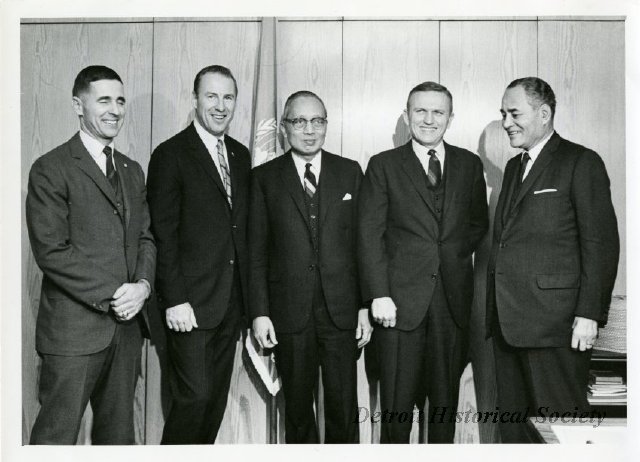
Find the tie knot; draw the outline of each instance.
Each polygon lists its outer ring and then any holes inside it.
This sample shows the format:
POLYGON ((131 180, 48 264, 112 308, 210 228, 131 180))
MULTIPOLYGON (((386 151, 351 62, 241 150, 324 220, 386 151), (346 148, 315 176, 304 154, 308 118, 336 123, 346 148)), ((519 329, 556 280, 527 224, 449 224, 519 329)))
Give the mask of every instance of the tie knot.
POLYGON ((111 157, 112 155, 112 148, 109 146, 105 146, 102 152, 107 156, 107 158, 111 157))
POLYGON ((428 152, 428 155, 436 159, 437 159, 436 152, 434 149, 430 149, 428 152))
POLYGON ((522 154, 522 156, 521 163, 525 164, 530 160, 530 156, 528 152, 526 151, 525 150, 522 154))
POLYGON ((305 168, 306 166, 306 172, 311 172, 311 170, 312 164, 310 163, 306 163, 305 168))
POLYGON ((222 153, 223 151, 223 143, 222 139, 218 139, 217 144, 217 148, 218 152, 222 153))

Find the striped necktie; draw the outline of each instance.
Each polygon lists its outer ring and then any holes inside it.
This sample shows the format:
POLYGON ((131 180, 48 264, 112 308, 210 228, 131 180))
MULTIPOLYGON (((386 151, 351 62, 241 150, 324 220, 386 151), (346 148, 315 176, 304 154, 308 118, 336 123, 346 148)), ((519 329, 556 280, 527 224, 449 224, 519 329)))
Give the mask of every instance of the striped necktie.
POLYGON ((440 184, 442 176, 441 164, 436 154, 436 150, 431 149, 427 152, 430 157, 428 165, 428 170, 427 175, 429 182, 430 186, 435 190, 440 184))
POLYGON ((232 206, 232 199, 231 180, 229 168, 226 160, 224 154, 223 145, 223 141, 220 139, 218 139, 217 147, 218 161, 219 159, 221 177, 226 193, 228 201, 230 206, 232 206))
POLYGON ((317 186, 316 178, 314 174, 311 170, 312 163, 307 163, 304 175, 304 187, 305 191, 309 198, 313 198, 315 194, 317 186))

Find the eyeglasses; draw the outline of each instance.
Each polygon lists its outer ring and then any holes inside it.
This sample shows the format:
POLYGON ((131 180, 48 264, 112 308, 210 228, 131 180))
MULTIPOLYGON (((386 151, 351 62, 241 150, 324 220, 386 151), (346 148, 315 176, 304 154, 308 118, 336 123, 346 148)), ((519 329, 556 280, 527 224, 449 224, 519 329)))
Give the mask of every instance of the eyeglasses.
POLYGON ((295 130, 301 130, 306 127, 309 122, 314 129, 322 129, 326 126, 327 122, 326 118, 317 117, 309 120, 303 118, 289 119, 282 119, 286 122, 290 123, 295 130))

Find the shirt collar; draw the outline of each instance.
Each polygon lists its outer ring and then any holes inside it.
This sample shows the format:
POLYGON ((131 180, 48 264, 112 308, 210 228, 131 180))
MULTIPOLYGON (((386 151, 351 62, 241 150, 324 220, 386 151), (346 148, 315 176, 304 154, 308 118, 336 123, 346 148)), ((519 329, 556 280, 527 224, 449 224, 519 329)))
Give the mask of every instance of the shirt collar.
POLYGON ((304 175, 306 168, 306 163, 311 163, 312 167, 311 168, 313 172, 316 177, 316 181, 319 182, 321 167, 322 153, 322 149, 312 160, 308 160, 304 157, 296 154, 292 151, 291 152, 294 163, 299 176, 302 182, 304 181, 304 175))
POLYGON ((526 152, 528 152, 531 160, 531 164, 533 164, 541 152, 544 147, 551 137, 555 132, 553 129, 548 135, 544 138, 530 150, 526 152))
POLYGON ((428 152, 432 149, 436 150, 436 155, 441 164, 444 165, 445 155, 445 148, 442 139, 439 144, 434 148, 429 148, 424 146, 412 139, 412 147, 414 151, 418 157, 423 157, 427 159, 429 158, 428 152))
MULTIPOLYGON (((90 135, 81 129, 79 133, 80 133, 80 137, 83 144, 93 159, 97 161, 99 159, 103 156, 103 152, 105 145, 101 142, 90 135)), ((113 139, 108 145, 112 150, 112 152, 115 152, 113 139)))
POLYGON ((218 140, 222 140, 224 144, 224 133, 222 136, 218 137, 212 134, 205 129, 199 122, 197 118, 194 119, 194 126, 198 134, 205 145, 209 150, 213 152, 218 152, 212 150, 217 148, 218 140))

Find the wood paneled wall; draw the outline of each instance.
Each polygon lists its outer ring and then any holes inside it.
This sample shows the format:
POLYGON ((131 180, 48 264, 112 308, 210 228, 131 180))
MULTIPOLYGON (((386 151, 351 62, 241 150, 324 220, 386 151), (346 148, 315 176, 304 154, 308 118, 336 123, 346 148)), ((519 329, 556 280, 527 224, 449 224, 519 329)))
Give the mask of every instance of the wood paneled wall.
MULTIPOLYGON (((447 86, 453 94, 455 118, 446 138, 448 142, 477 152, 484 163, 491 209, 495 209, 505 163, 514 154, 500 125, 499 107, 503 90, 512 79, 535 74, 551 83, 558 98, 556 128, 561 135, 595 149, 604 159, 609 173, 622 243, 621 259, 614 294, 626 294, 624 24, 622 20, 557 19, 495 20, 307 20, 303 18, 278 20, 276 45, 278 118, 288 95, 300 89, 312 90, 324 99, 330 119, 325 149, 358 161, 364 169, 372 155, 403 143, 410 137, 401 117, 409 90, 420 81, 435 80, 447 86)), ((195 74, 203 66, 216 63, 230 67, 239 82, 238 106, 229 134, 248 145, 252 126, 252 98, 260 33, 260 19, 202 20, 131 19, 121 22, 95 20, 72 22, 40 21, 21 25, 22 153, 22 197, 24 202, 29 169, 34 159, 70 138, 79 126, 71 107, 71 89, 76 73, 86 65, 100 63, 116 69, 124 80, 129 109, 124 128, 116 141, 118 149, 140 162, 146 171, 152 149, 192 121, 191 91, 195 74)), ((239 341, 228 407, 218 441, 237 444, 268 441, 267 397, 245 362, 239 341)), ((158 444, 168 404, 165 343, 160 315, 151 307, 155 338, 143 348, 143 372, 136 401, 136 442, 158 444)), ((33 345, 41 276, 30 252, 23 215, 22 281, 23 437, 26 443, 37 411, 37 382, 39 362, 33 345)), ((489 244, 487 240, 476 256, 476 301, 472 316, 472 359, 478 409, 493 410, 495 403, 494 367, 490 345, 484 339, 484 275, 489 244)), ((370 399, 362 359, 359 364, 359 397, 361 406, 376 406, 370 399)), ((479 426, 480 441, 496 442, 496 428, 489 424, 479 426)), ((376 430, 363 423, 360 436, 363 442, 376 441, 376 430)), ((477 441, 477 428, 457 433, 458 441, 477 441)), ((90 412, 79 440, 87 443, 90 412)), ((465 388, 461 395, 473 397, 473 390, 465 388)))

